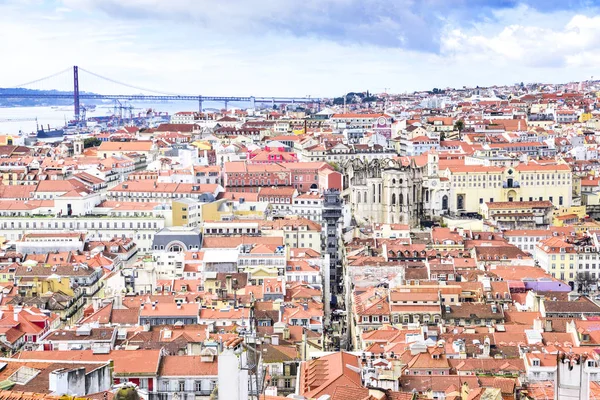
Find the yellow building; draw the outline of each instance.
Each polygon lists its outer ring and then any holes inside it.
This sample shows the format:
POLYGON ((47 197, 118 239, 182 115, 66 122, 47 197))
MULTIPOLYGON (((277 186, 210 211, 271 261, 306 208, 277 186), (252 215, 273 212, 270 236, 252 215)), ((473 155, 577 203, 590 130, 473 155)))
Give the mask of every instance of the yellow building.
MULTIPOLYGON (((75 296, 76 294, 72 288, 70 276, 63 273, 59 275, 59 267, 53 267, 41 264, 33 260, 29 260, 22 263, 19 268, 17 281, 20 295, 25 296, 37 296, 41 294, 49 292, 56 293, 60 292, 70 296, 75 296)), ((60 272, 68 268, 60 266, 60 272)))
POLYGON ((3 184, 8 185, 21 185, 22 181, 20 180, 19 176, 24 174, 25 168, 23 168, 23 171, 9 171, 0 173, 0 174, 3 184))
POLYGON ((277 266, 267 266, 264 265, 260 266, 245 266, 243 272, 248 274, 249 278, 251 279, 251 283, 258 285, 262 285, 263 281, 266 279, 276 279, 278 276, 278 270, 277 266))
POLYGON ((15 272, 16 270, 14 266, 8 265, 3 265, 1 266, 0 267, 0 283, 12 283, 14 282, 15 272))
POLYGON ((212 150, 212 145, 209 143, 205 141, 195 141, 190 144, 200 150, 212 150))
POLYGON ((576 274, 578 261, 578 256, 576 248, 572 243, 568 243, 563 237, 550 237, 538 243, 535 249, 535 259, 541 268, 553 277, 559 279, 564 282, 568 282, 573 285, 576 278, 576 274))
POLYGON ((450 192, 442 202, 442 208, 454 213, 469 212, 478 212, 481 205, 487 202, 536 201, 549 201, 556 207, 571 207, 573 181, 571 169, 567 164, 561 164, 541 165, 531 162, 527 164, 520 164, 514 167, 504 167, 471 165, 447 167, 441 174, 450 180, 450 192))
POLYGON ((291 248, 309 248, 321 253, 321 225, 308 219, 295 216, 288 216, 287 218, 270 221, 264 221, 261 225, 261 231, 263 236, 274 236, 283 237, 285 245, 291 248))
POLYGON ((229 307, 234 293, 240 294, 244 292, 244 288, 248 285, 246 274, 234 273, 230 274, 213 272, 206 272, 203 284, 204 288, 204 292, 216 295, 216 297, 210 296, 206 297, 206 302, 204 305, 218 309, 229 307))
POLYGON ((577 206, 565 207, 557 209, 553 212, 553 225, 559 227, 572 224, 578 222, 586 217, 586 206, 584 205, 582 206, 577 206))
POLYGON ((5 145, 11 145, 15 144, 15 137, 12 135, 8 135, 0 135, 0 145, 4 146, 5 145))
POLYGON ((201 209, 199 213, 201 221, 215 221, 241 219, 265 219, 265 214, 271 209, 271 205, 265 202, 247 201, 241 197, 238 199, 221 199, 213 202, 200 204, 201 209))
MULTIPOLYGON (((466 219, 450 218, 443 217, 443 224, 447 227, 451 229, 462 229, 474 231, 484 231, 484 224, 482 219, 476 219, 470 218, 466 219)), ((495 230, 490 225, 485 225, 486 230, 495 230)))
POLYGON ((298 129, 293 129, 292 132, 294 135, 302 135, 306 133, 304 129, 305 128, 300 128, 298 129))
POLYGON ((596 234, 600 232, 600 222, 593 220, 586 220, 586 221, 575 224, 573 227, 577 235, 582 235, 586 233, 596 233, 596 234))
POLYGON ((582 113, 579 118, 579 122, 587 122, 587 121, 592 119, 592 114, 588 112, 589 113, 582 113))
POLYGON ((201 220, 201 208, 200 203, 194 200, 185 198, 172 199, 172 222, 173 226, 190 227, 194 227, 199 225, 201 220))

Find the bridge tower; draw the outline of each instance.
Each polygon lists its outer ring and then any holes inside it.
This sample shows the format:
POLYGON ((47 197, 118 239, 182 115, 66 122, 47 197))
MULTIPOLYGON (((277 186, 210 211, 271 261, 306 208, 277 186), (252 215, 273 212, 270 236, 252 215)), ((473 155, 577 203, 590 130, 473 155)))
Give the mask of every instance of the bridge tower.
POLYGON ((74 66, 73 68, 74 86, 74 119, 79 122, 80 116, 80 108, 79 89, 78 70, 78 66, 74 66))

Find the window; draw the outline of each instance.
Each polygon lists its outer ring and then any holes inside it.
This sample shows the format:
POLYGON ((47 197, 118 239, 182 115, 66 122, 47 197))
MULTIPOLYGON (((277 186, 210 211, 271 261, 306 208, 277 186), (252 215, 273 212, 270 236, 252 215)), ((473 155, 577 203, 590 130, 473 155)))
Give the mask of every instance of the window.
POLYGON ((194 384, 195 391, 198 392, 202 391, 202 382, 200 381, 195 381, 194 384))
POLYGON ((178 390, 181 391, 185 391, 185 382, 184 380, 180 380, 178 383, 178 390))

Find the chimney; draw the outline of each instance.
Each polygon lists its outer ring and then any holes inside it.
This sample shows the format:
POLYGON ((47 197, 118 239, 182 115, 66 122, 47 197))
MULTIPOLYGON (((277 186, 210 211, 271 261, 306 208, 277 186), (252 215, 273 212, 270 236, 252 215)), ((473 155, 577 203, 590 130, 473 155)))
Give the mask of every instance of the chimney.
POLYGON ((226 275, 226 289, 228 294, 233 292, 232 287, 232 276, 230 275, 226 275))
POLYGON ((156 303, 158 302, 153 302, 152 305, 152 310, 155 310, 156 308, 156 303))
POLYGON ((93 298, 92 300, 92 304, 94 312, 98 311, 102 306, 101 299, 99 298, 93 298))
POLYGON ((181 303, 178 302, 177 305, 177 309, 181 309, 182 305, 181 307, 181 303))
POLYGON ((542 321, 540 318, 535 318, 533 322, 533 329, 539 331, 544 331, 542 321))
POLYGON ((23 308, 21 305, 17 305, 13 306, 13 311, 14 315, 13 316, 15 321, 19 321, 19 315, 23 308))
POLYGON ((484 341, 483 356, 487 358, 488 357, 490 357, 490 341, 489 337, 486 336, 484 341))
MULTIPOLYGON (((122 309, 123 307, 122 300, 123 302, 123 296, 119 295, 114 297, 113 304, 115 309, 122 309)), ((143 307, 143 302, 142 305, 143 307)))

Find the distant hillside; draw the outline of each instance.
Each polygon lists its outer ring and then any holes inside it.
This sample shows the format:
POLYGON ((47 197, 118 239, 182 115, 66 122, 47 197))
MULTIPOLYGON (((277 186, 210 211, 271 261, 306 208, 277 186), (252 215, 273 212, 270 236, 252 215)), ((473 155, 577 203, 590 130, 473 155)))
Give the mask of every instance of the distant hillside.
MULTIPOLYGON (((0 97, 0 107, 15 107, 38 106, 61 106, 74 104, 73 103, 72 99, 57 99, 45 98, 41 99, 29 98, 8 98, 0 97)), ((35 90, 19 88, 15 89, 11 88, 0 88, 0 94, 21 94, 25 93, 30 94, 71 94, 71 93, 62 91, 52 90, 35 90)))

